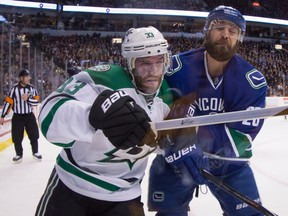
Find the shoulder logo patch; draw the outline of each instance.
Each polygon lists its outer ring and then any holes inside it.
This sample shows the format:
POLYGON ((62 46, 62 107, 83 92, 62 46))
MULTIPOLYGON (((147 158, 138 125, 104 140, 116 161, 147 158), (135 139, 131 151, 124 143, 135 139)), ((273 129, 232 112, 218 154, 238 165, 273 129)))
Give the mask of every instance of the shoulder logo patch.
POLYGON ((98 65, 96 66, 90 67, 89 70, 92 70, 96 72, 105 72, 110 70, 111 66, 109 65, 98 65))
POLYGON ((167 76, 170 76, 179 71, 182 67, 182 63, 178 55, 176 55, 171 58, 174 59, 170 62, 173 62, 171 66, 171 70, 168 70, 166 73, 167 76))
POLYGON ((246 73, 246 78, 250 84, 253 88, 258 89, 263 87, 267 85, 266 80, 262 73, 261 74, 258 70, 254 69, 255 70, 252 70, 246 73))

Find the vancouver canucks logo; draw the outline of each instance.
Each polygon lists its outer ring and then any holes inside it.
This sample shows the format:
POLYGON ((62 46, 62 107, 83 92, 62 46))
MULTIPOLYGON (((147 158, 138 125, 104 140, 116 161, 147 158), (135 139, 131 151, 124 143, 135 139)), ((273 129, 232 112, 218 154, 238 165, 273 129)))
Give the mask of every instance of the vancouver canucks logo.
POLYGON ((145 146, 138 146, 126 149, 126 150, 115 148, 113 150, 106 153, 105 154, 107 157, 101 160, 98 161, 100 162, 119 163, 127 163, 130 170, 132 169, 134 165, 138 160, 143 158, 150 154, 151 153, 157 148, 155 147, 153 147, 153 148, 147 145, 143 145, 145 146))
POLYGON ((246 73, 246 78, 250 84, 254 89, 257 89, 262 88, 262 87, 267 85, 266 80, 262 74, 257 70, 253 69, 255 70, 252 70, 246 73))
POLYGON ((170 76, 179 71, 182 67, 182 63, 178 55, 174 55, 176 56, 172 56, 171 65, 172 66, 171 69, 166 72, 166 75, 169 76, 170 76))

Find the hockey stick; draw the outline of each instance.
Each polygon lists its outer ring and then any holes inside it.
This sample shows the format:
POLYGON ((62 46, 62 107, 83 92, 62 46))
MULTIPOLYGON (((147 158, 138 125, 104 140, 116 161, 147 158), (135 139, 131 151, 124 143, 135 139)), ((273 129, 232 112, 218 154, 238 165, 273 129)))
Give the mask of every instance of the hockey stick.
POLYGON ((220 124, 225 123, 242 121, 247 120, 260 119, 264 119, 270 117, 272 117, 288 115, 288 105, 284 106, 269 108, 257 109, 253 110, 249 110, 230 112, 211 115, 200 116, 183 118, 167 120, 158 122, 152 122, 151 125, 152 128, 158 131, 165 130, 184 128, 191 127, 207 125, 220 124))
POLYGON ((255 209, 266 216, 277 216, 277 214, 273 213, 264 207, 262 205, 251 199, 246 196, 243 195, 231 187, 220 180, 215 176, 208 172, 204 170, 201 170, 202 175, 209 181, 226 192, 237 198, 255 209))

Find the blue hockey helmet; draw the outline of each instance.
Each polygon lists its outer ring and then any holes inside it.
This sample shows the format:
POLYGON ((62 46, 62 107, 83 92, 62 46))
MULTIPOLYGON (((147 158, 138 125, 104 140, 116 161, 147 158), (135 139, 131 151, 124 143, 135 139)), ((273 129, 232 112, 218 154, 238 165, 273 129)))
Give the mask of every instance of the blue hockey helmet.
POLYGON ((215 20, 218 21, 223 20, 228 21, 237 25, 240 29, 241 30, 239 40, 241 43, 243 40, 243 38, 245 34, 246 28, 246 21, 241 13, 236 9, 232 7, 228 6, 221 5, 213 9, 209 14, 206 21, 204 28, 204 32, 206 35, 206 32, 210 30, 211 26, 211 22, 215 20))

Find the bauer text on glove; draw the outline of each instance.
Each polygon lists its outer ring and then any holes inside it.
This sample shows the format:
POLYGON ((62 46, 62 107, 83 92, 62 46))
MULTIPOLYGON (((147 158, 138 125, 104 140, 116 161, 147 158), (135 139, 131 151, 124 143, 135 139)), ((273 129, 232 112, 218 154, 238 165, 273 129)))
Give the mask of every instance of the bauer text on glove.
POLYGON ((140 107, 128 94, 123 91, 117 91, 105 90, 97 97, 92 106, 89 116, 89 121, 92 126, 96 129, 101 129, 105 135, 114 146, 121 149, 125 149, 136 146, 136 145, 141 146, 145 144, 153 146, 155 145, 155 135, 150 126, 149 121, 151 121, 145 110, 140 107))
POLYGON ((188 172, 192 177, 195 184, 204 184, 206 180, 205 179, 201 173, 200 169, 208 169, 208 157, 204 156, 202 151, 201 150, 196 144, 192 144, 186 147, 179 149, 175 146, 176 144, 168 148, 165 149, 165 158, 166 162, 170 164, 180 172, 184 171, 184 169, 189 171, 188 172))

